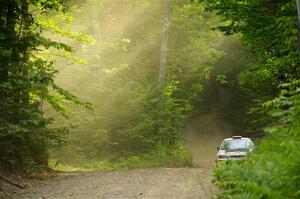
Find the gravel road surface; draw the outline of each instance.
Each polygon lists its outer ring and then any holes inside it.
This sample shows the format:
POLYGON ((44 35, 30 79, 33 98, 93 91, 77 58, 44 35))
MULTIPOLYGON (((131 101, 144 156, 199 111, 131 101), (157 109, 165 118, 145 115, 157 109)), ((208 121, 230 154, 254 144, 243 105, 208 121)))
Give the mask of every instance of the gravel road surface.
POLYGON ((58 176, 45 180, 37 185, 16 194, 11 198, 16 199, 212 199, 213 191, 210 181, 210 170, 197 168, 162 168, 160 169, 144 169, 119 172, 99 172, 81 173, 61 174, 58 176))

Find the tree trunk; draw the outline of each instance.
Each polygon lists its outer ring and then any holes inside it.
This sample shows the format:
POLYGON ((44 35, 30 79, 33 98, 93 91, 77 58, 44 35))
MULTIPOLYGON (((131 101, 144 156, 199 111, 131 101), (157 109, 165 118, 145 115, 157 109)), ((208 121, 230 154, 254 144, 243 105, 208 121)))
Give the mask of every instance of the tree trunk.
MULTIPOLYGON (((29 81, 29 70, 28 66, 29 58, 28 45, 24 45, 26 46, 22 49, 22 52, 23 56, 20 64, 20 68, 19 71, 22 77, 25 81, 29 81)), ((30 30, 30 17, 27 15, 26 14, 29 13, 29 9, 28 2, 25 0, 21 0, 21 8, 23 12, 23 13, 27 13, 24 15, 22 16, 23 32, 23 36, 26 36, 30 30)), ((22 102, 24 106, 28 106, 29 102, 29 94, 28 87, 27 89, 22 91, 21 94, 20 98, 22 98, 22 102)))
MULTIPOLYGON (((0 55, 0 84, 3 85, 7 82, 8 82, 8 77, 10 64, 12 59, 13 59, 13 53, 12 53, 16 38, 15 39, 16 34, 15 33, 16 17, 17 17, 15 13, 17 5, 15 0, 9 0, 11 1, 7 1, 1 2, 0 7, 1 14, 0 15, 1 18, 0 31, 4 36, 4 38, 0 40, 0 45, 5 53, 0 55)), ((6 121, 7 119, 7 111, 6 113, 7 99, 8 95, 7 90, 2 88, 1 90, 0 88, 0 121, 6 121)))
POLYGON ((96 2, 94 2, 94 7, 92 13, 92 31, 94 38, 98 41, 100 38, 100 29, 99 16, 99 12, 98 3, 96 2))
POLYGON ((298 35, 297 33, 298 39, 298 47, 300 50, 300 0, 296 0, 297 8, 298 18, 297 22, 298 26, 298 35))
POLYGON ((161 87, 163 88, 165 80, 167 65, 168 47, 169 34, 170 24, 171 3, 171 0, 165 0, 164 18, 164 22, 163 31, 161 42, 160 58, 159 77, 159 82, 161 87))

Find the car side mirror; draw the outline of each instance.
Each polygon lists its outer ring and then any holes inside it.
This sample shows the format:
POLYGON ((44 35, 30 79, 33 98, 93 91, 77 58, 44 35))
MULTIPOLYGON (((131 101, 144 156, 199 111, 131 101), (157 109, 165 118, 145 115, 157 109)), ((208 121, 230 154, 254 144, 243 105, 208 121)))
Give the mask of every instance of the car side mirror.
POLYGON ((220 146, 217 146, 217 150, 220 150, 220 146))

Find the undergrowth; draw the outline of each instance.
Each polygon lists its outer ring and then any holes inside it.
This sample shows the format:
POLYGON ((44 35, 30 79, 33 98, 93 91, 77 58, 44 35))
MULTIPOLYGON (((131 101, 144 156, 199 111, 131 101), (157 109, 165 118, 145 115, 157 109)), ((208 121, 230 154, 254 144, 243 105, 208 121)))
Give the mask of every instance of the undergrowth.
POLYGON ((136 154, 128 155, 123 158, 119 158, 115 160, 105 159, 101 159, 87 160, 82 157, 82 159, 72 163, 64 162, 58 159, 49 159, 49 167, 54 170, 66 172, 73 172, 80 171, 84 172, 93 171, 116 171, 143 168, 168 167, 184 167, 191 166, 192 162, 192 157, 189 151, 183 145, 179 145, 175 148, 170 148, 159 146, 155 150, 150 153, 141 155, 142 154, 136 154))
POLYGON ((274 124, 265 129, 269 134, 260 144, 257 150, 246 159, 242 161, 227 162, 214 170, 214 183, 222 190, 218 197, 223 198, 250 199, 287 199, 300 198, 300 152, 299 148, 300 144, 300 99, 299 80, 289 84, 284 84, 280 96, 271 102, 266 103, 266 106, 270 108, 270 115, 276 118, 274 124))

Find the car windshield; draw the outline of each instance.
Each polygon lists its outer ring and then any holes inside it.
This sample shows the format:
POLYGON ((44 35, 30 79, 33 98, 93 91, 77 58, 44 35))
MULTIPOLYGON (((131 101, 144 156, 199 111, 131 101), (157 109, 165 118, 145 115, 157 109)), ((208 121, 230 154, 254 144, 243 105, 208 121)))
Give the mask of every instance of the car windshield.
POLYGON ((249 147, 248 140, 242 139, 239 139, 235 140, 228 140, 224 141, 223 146, 222 144, 221 150, 229 150, 244 149, 248 149, 249 147))

